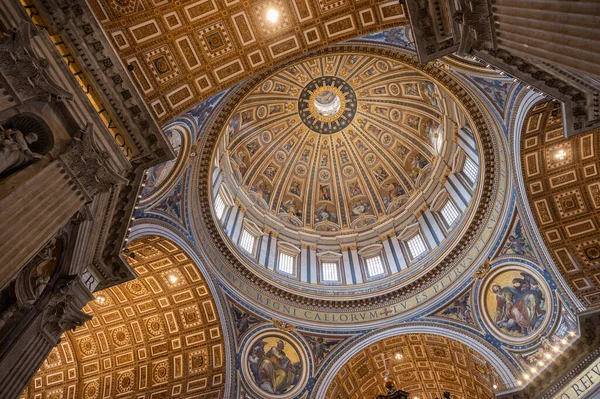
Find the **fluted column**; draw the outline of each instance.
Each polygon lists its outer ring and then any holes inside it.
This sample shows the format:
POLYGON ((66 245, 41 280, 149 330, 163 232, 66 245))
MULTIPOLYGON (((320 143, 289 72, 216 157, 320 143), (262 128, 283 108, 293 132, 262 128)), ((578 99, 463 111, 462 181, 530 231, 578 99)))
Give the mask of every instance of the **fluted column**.
POLYGON ((493 12, 498 46, 526 58, 534 57, 546 63, 555 64, 600 78, 598 66, 600 62, 600 54, 596 51, 600 45, 600 26, 597 21, 600 16, 600 7, 598 1, 536 0, 521 1, 517 0, 494 0, 493 5, 493 12))
POLYGON ((0 217, 3 227, 0 231, 0 287, 4 287, 13 277, 32 254, 37 253, 45 244, 86 202, 86 198, 67 173, 62 163, 58 160, 51 163, 35 176, 0 201, 0 217))
POLYGON ((0 200, 0 218, 3 227, 0 231, 0 288, 4 288, 31 256, 39 251, 59 229, 63 227, 80 208, 98 193, 105 192, 118 183, 125 183, 124 179, 110 171, 96 147, 93 138, 94 133, 92 125, 88 125, 81 140, 75 139, 67 152, 51 162, 0 200))
POLYGON ((93 298, 78 275, 61 277, 45 289, 32 307, 25 312, 24 316, 0 342, 0 397, 8 399, 15 398, 21 394, 50 352, 60 341, 61 335, 66 331, 81 325, 92 317, 80 311, 82 307, 93 298))

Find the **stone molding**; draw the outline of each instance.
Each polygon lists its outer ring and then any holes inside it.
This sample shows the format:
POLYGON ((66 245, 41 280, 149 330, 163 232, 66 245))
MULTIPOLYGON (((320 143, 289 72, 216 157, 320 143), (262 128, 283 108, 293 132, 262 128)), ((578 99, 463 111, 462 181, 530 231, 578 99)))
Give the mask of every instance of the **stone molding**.
POLYGON ((4 32, 4 37, 0 39, 0 77, 5 85, 11 90, 20 104, 24 103, 29 100, 54 101, 73 100, 73 95, 54 82, 48 73, 49 63, 45 58, 37 56, 30 42, 38 33, 32 23, 24 20, 9 32, 4 32))
POLYGON ((66 169, 74 180, 78 182, 82 190, 90 200, 95 194, 107 192, 114 186, 127 184, 128 180, 117 174, 107 165, 106 160, 110 157, 108 153, 100 150, 95 142, 95 132, 94 125, 89 124, 81 132, 81 138, 74 137, 69 149, 59 157, 66 169))
POLYGON ((104 105, 109 108, 117 123, 127 135, 127 139, 135 148, 137 153, 132 160, 134 167, 147 168, 166 161, 174 157, 171 147, 157 122, 150 112, 132 80, 130 73, 124 66, 89 6, 84 0, 61 0, 57 1, 41 0, 34 3, 44 15, 49 29, 61 35, 62 39, 66 41, 88 76, 92 80, 96 90, 104 99, 104 105))
POLYGON ((270 283, 250 270, 238 260, 221 236, 213 220, 209 199, 211 189, 209 179, 211 164, 212 148, 216 147, 221 125, 225 123, 229 112, 249 90, 274 71, 268 71, 251 79, 228 99, 212 127, 205 135, 200 145, 194 180, 207 183, 200 185, 197 194, 200 212, 196 225, 197 229, 210 237, 210 240, 202 240, 203 252, 215 261, 228 263, 237 275, 253 285, 259 290, 270 296, 276 297, 285 303, 296 303, 308 308, 331 309, 369 309, 374 306, 383 306, 407 296, 411 293, 434 284, 437 278, 459 261, 479 235, 484 222, 492 211, 491 203, 496 189, 497 170, 494 160, 494 142, 486 124, 484 116, 476 103, 453 77, 432 64, 420 65, 416 57, 411 54, 374 45, 367 47, 353 43, 345 45, 337 45, 306 55, 305 57, 342 52, 363 52, 397 59, 412 68, 422 71, 456 97, 457 101, 466 108, 482 140, 482 165, 485 165, 484 173, 486 177, 482 185, 481 198, 470 226, 456 246, 445 259, 425 277, 419 279, 392 292, 363 299, 340 301, 304 297, 288 290, 282 289, 270 283), (220 260, 209 254, 213 252, 221 254, 220 260))
MULTIPOLYGON (((82 283, 78 275, 63 278, 56 283, 51 297, 44 309, 42 321, 42 328, 44 332, 54 339, 56 344, 60 341, 60 337, 64 332, 83 325, 87 321, 91 320, 93 317, 85 313, 77 305, 81 300, 85 293, 86 288, 82 283)), ((88 292, 88 298, 84 298, 84 305, 90 298, 91 294, 88 292)))

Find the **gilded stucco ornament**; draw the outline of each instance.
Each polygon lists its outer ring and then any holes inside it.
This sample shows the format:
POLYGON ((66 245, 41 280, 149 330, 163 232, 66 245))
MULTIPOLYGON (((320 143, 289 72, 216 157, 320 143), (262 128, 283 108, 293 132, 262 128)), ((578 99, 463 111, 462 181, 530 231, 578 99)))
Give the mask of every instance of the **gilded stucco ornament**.
MULTIPOLYGON (((224 99, 222 108, 199 138, 198 155, 193 162, 191 180, 202 182, 191 196, 193 231, 200 253, 212 261, 224 283, 251 301, 269 308, 270 316, 277 318, 295 317, 294 324, 331 323, 349 328, 353 326, 416 313, 416 309, 480 266, 480 254, 497 233, 497 226, 503 222, 501 213, 503 198, 498 206, 490 206, 496 201, 497 187, 507 187, 507 177, 499 172, 506 166, 494 132, 477 104, 445 70, 426 65, 420 66, 415 58, 403 52, 373 47, 333 46, 317 54, 311 54, 299 60, 255 77, 224 99), (253 214, 260 212, 267 219, 274 218, 276 223, 268 227, 279 236, 270 235, 272 241, 286 239, 292 231, 304 237, 312 234, 330 237, 339 248, 351 246, 335 241, 340 232, 373 234, 374 241, 390 233, 392 241, 410 239, 399 234, 415 223, 412 212, 419 208, 418 199, 426 197, 423 193, 440 183, 447 167, 460 171, 451 161, 432 167, 431 174, 418 185, 419 177, 427 168, 416 166, 407 170, 406 180, 414 192, 415 199, 385 213, 377 191, 368 190, 359 183, 366 205, 359 202, 360 194, 347 202, 334 200, 334 196, 347 199, 356 187, 330 184, 330 188, 301 184, 313 174, 315 181, 338 178, 341 182, 362 173, 371 185, 384 185, 393 175, 374 156, 347 153, 349 159, 361 162, 343 164, 345 156, 338 146, 345 145, 359 151, 368 136, 384 152, 392 149, 394 135, 367 133, 359 126, 374 121, 376 110, 363 111, 360 95, 369 90, 369 98, 390 96, 394 101, 422 104, 435 113, 435 107, 447 106, 449 100, 455 101, 471 124, 481 159, 477 185, 466 225, 458 229, 461 235, 442 243, 432 251, 432 262, 422 262, 436 267, 409 267, 389 279, 353 285, 320 285, 312 280, 310 285, 286 280, 282 273, 249 265, 248 257, 236 254, 235 246, 219 226, 228 222, 215 223, 211 198, 215 153, 220 150, 218 158, 232 164, 231 175, 226 170, 222 187, 226 187, 228 176, 235 179, 248 197, 229 198, 229 206, 243 207, 248 211, 238 216, 254 223, 253 214), (288 98, 297 97, 301 91, 278 86, 273 76, 284 69, 288 75, 295 65, 319 57, 334 59, 339 55, 348 59, 359 57, 382 57, 386 62, 375 62, 361 75, 366 81, 357 83, 349 72, 343 79, 357 87, 358 111, 368 115, 356 115, 350 127, 334 134, 321 134, 308 129, 296 112, 285 113, 288 98), (376 80, 371 76, 390 73, 395 68, 405 68, 406 74, 423 80, 423 85, 411 85, 406 82, 383 82, 384 88, 370 87, 364 82, 376 80), (277 130, 277 126, 262 126, 253 137, 243 135, 248 126, 255 126, 269 116, 282 122, 287 118, 293 129, 277 130), (305 144, 315 145, 330 147, 330 156, 315 152, 307 155, 307 164, 294 165, 291 159, 302 159, 305 144), (411 207, 406 214, 411 220, 393 231, 378 226, 401 214, 408 203, 411 207), (243 109, 237 107, 249 96, 272 98, 275 89, 282 100, 269 104, 257 102, 243 109), (228 135, 227 146, 234 147, 231 153, 225 152, 220 139, 228 135), (323 203, 309 209, 306 205, 308 200, 323 203), (275 185, 284 173, 291 177, 275 185), (342 205, 348 227, 344 227, 342 205), (277 151, 265 150, 277 145, 277 151), (371 225, 359 225, 366 219, 371 225), (326 227, 324 231, 313 228, 326 227)), ((401 130, 411 132, 412 143, 420 143, 429 163, 438 162, 437 150, 431 138, 447 137, 444 146, 457 146, 449 135, 421 135, 422 119, 391 110, 378 110, 389 117, 388 126, 402 126, 401 130)), ((320 250, 318 244, 304 238, 296 247, 304 254, 308 248, 320 250)), ((270 238, 263 226, 258 226, 257 242, 264 246, 270 238)), ((291 79, 301 89, 309 82, 310 78, 304 81, 291 79)), ((351 240, 358 249, 362 249, 361 243, 351 240)), ((402 199, 392 193, 393 200, 402 199)))

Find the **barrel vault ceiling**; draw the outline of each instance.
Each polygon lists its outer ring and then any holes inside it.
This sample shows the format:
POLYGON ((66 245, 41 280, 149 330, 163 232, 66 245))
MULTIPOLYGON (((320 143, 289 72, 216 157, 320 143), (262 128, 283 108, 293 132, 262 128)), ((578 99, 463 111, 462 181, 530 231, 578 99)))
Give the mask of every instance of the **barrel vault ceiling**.
POLYGON ((490 388, 495 384, 500 384, 500 379, 486 359, 477 352, 463 344, 446 337, 422 334, 410 334, 383 340, 369 346, 358 353, 338 372, 328 390, 326 397, 330 399, 353 399, 372 398, 379 394, 385 394, 383 377, 390 374, 394 379, 396 388, 411 392, 411 398, 431 399, 441 398, 444 391, 450 392, 452 397, 480 399, 495 397, 490 388))
POLYGON ((524 180, 529 202, 541 234, 555 262, 572 289, 586 307, 600 307, 600 241, 598 235, 600 227, 600 193, 599 154, 600 129, 568 139, 563 138, 562 117, 560 110, 551 102, 542 102, 533 107, 525 121, 521 142, 521 155, 524 180))
POLYGON ((121 397, 154 399, 176 397, 196 397, 206 399, 222 398, 225 390, 225 342, 215 303, 206 281, 187 254, 168 240, 156 237, 148 237, 129 244, 125 255, 138 276, 135 280, 98 292, 95 300, 83 309, 94 318, 74 331, 66 332, 58 346, 54 348, 23 394, 20 399, 92 399, 121 397))

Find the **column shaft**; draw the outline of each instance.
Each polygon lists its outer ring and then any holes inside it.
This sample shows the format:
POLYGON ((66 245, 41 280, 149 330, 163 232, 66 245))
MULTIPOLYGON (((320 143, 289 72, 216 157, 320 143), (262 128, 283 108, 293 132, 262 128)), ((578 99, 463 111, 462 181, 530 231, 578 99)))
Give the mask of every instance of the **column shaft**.
POLYGON ((58 230, 66 224, 69 220, 85 203, 85 198, 57 160, 47 166, 29 180, 20 186, 0 201, 0 218, 4 227, 0 232, 0 287, 4 287, 30 257, 39 251, 58 230))

